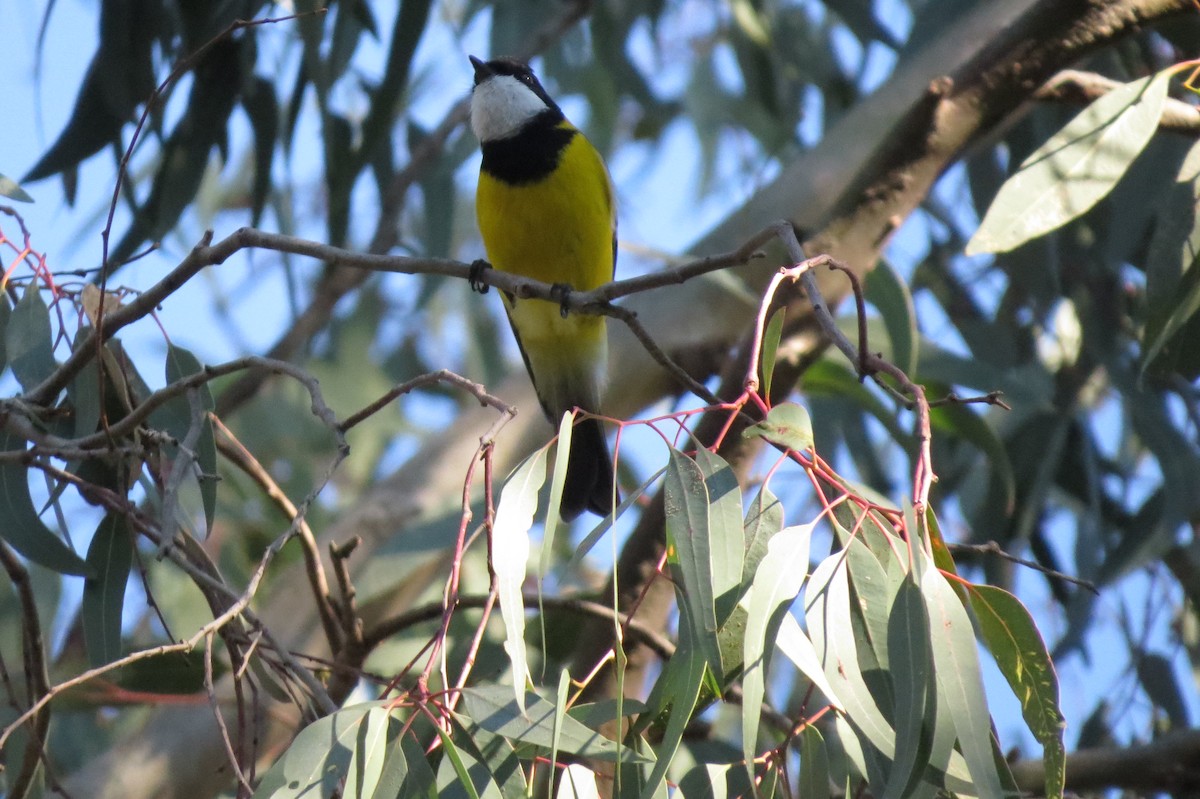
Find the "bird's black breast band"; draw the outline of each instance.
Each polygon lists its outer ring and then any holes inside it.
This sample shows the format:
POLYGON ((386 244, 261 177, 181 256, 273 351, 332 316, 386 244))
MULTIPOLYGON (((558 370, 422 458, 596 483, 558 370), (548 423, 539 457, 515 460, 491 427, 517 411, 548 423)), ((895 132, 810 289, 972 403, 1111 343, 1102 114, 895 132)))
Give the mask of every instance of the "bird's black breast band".
POLYGON ((561 114, 548 110, 534 118, 516 135, 507 138, 482 143, 482 170, 491 176, 506 183, 516 185, 533 183, 543 179, 552 173, 558 165, 562 153, 577 133, 573 128, 563 128, 558 126, 563 118, 561 114))

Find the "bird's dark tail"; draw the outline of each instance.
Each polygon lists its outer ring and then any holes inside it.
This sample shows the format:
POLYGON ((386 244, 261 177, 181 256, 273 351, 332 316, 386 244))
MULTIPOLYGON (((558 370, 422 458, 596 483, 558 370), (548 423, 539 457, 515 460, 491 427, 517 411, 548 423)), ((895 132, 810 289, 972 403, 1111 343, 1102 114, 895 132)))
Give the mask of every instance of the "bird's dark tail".
POLYGON ((586 510, 602 516, 612 513, 614 506, 614 474, 603 428, 599 420, 594 418, 585 418, 576 423, 573 429, 567 468, 560 505, 560 517, 566 521, 571 521, 586 510))

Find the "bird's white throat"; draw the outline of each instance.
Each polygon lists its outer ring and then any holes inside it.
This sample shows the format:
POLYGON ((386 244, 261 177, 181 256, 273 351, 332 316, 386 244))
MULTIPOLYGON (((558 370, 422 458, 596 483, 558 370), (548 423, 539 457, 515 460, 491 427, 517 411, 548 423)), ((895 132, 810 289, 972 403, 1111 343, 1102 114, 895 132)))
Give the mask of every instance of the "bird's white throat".
POLYGON ((516 134, 529 121, 547 108, 545 102, 528 87, 512 76, 497 75, 476 86, 473 91, 471 102, 471 127, 479 140, 485 142, 507 138, 516 134))

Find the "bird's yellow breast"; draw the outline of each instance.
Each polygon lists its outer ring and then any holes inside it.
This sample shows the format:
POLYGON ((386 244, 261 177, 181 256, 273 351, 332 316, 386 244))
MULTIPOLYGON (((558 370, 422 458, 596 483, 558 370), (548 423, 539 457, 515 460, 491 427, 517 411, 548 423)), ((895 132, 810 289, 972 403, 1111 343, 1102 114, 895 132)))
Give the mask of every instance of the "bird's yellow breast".
POLYGON ((494 268, 550 283, 566 283, 581 291, 591 290, 612 279, 614 261, 613 244, 614 212, 611 188, 605 167, 598 153, 581 134, 576 134, 562 151, 557 167, 542 179, 513 185, 482 170, 477 193, 477 218, 489 260, 494 268))

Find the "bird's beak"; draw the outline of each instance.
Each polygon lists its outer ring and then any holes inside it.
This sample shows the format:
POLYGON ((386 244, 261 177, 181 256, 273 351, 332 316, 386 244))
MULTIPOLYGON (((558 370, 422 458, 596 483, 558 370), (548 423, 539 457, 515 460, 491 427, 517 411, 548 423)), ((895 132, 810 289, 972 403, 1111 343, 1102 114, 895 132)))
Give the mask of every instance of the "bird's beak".
POLYGON ((469 54, 469 59, 474 69, 474 81, 476 85, 481 83, 495 74, 492 70, 483 60, 469 54))

